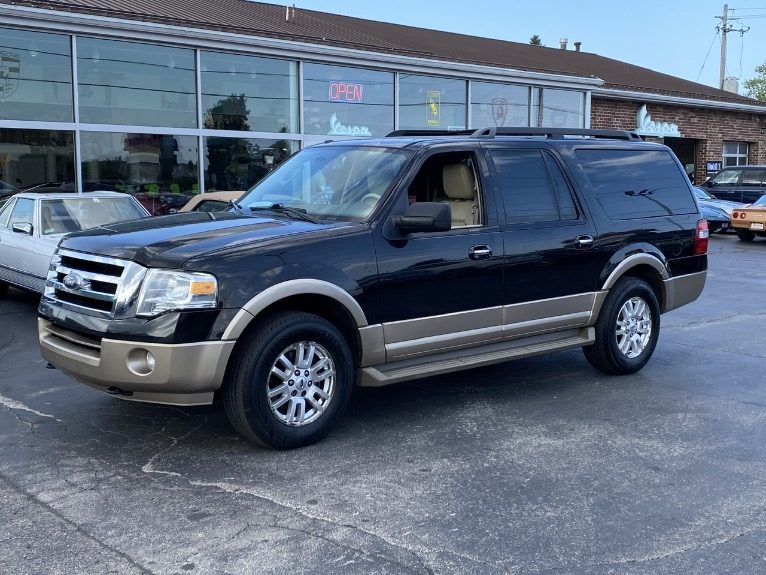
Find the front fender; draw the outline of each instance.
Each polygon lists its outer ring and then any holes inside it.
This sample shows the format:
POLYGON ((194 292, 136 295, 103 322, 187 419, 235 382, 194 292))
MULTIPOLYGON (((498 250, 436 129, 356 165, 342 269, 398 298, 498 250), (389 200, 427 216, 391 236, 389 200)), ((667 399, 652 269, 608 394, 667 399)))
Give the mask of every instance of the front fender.
POLYGON ((366 327, 368 323, 367 317, 359 304, 347 291, 336 285, 326 281, 314 279, 295 279, 279 283, 268 288, 258 294, 246 303, 235 316, 223 333, 222 340, 236 339, 242 334, 253 318, 269 306, 288 297, 299 295, 318 295, 334 299, 347 310, 359 328, 366 327))

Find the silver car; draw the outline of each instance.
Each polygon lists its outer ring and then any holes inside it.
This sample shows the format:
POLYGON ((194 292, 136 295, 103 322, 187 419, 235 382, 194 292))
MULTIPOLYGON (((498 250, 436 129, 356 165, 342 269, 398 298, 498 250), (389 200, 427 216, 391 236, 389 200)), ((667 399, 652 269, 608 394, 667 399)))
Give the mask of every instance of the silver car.
POLYGON ((133 219, 151 216, 136 199, 129 195, 115 192, 89 192, 81 195, 70 193, 44 193, 23 192, 13 195, 0 209, 0 297, 5 297, 9 286, 42 294, 51 258, 60 239, 68 233, 133 219))

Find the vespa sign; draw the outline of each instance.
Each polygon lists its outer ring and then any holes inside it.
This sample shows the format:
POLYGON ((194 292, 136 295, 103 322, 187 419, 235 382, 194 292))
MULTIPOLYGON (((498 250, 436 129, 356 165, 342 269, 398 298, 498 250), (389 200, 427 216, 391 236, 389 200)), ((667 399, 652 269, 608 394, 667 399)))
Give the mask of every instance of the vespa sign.
POLYGON ((660 122, 654 121, 648 113, 646 104, 642 105, 637 114, 636 128, 635 132, 640 135, 645 136, 660 137, 683 137, 676 124, 668 122, 660 122))

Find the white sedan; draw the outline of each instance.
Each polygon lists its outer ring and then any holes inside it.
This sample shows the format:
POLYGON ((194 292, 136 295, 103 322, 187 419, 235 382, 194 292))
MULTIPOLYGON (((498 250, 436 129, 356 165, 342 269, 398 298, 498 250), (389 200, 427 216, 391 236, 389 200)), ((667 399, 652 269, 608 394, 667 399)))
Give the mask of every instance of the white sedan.
POLYGON ((22 193, 14 194, 0 209, 0 298, 7 294, 9 285, 28 291, 39 293, 44 291, 45 281, 52 256, 62 236, 69 233, 123 221, 151 216, 136 199, 129 195, 115 192, 88 192, 81 195, 70 193, 22 193))

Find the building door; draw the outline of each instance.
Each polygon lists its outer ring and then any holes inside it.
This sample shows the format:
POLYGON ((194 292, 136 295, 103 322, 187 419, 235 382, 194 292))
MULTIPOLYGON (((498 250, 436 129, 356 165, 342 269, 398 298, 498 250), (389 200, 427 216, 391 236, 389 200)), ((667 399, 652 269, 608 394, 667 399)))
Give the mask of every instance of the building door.
POLYGON ((704 179, 704 172, 699 173, 696 159, 697 157, 697 145, 698 141, 696 139, 682 138, 665 137, 664 142, 675 154, 683 166, 692 183, 700 184, 704 179))

